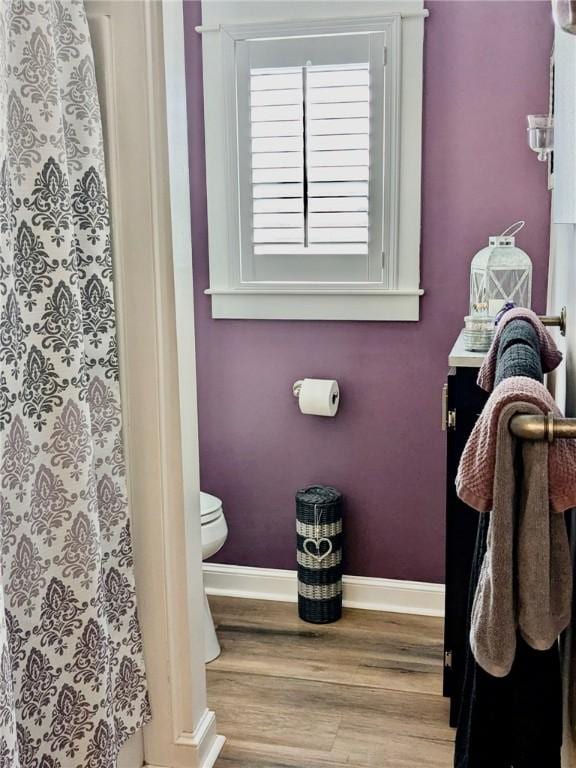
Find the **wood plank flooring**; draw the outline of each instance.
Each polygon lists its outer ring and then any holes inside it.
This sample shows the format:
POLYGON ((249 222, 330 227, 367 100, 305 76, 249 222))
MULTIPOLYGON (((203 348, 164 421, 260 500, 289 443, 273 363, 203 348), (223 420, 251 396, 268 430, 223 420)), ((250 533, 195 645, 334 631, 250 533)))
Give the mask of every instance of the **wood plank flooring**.
POLYGON ((208 703, 216 712, 219 731, 228 739, 215 768, 417 768, 451 768, 454 732, 448 727, 448 704, 441 694, 442 650, 442 623, 440 619, 346 609, 342 621, 329 625, 313 625, 300 621, 294 604, 227 598, 209 598, 222 647, 222 656, 208 666, 208 703))

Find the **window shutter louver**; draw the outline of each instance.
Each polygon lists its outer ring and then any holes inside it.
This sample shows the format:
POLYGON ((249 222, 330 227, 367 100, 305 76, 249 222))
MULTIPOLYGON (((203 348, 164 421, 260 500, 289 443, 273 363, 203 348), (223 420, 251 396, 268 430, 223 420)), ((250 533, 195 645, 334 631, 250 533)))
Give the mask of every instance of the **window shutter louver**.
POLYGON ((285 67, 268 69, 252 69, 250 76, 250 117, 252 164, 253 220, 253 240, 255 252, 282 253, 286 243, 304 245, 304 167, 303 86, 302 67, 285 67))
POLYGON ((308 194, 308 240, 314 244, 330 244, 347 243, 354 253, 366 254, 368 250, 369 216, 369 142, 370 116, 369 63, 327 67, 310 67, 307 78, 308 90, 307 128, 308 194))

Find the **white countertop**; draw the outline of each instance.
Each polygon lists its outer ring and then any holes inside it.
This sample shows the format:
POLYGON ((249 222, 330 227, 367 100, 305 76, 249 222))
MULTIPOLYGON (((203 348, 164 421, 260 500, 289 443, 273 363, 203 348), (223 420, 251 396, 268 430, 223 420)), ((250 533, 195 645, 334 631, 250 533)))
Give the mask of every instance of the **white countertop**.
POLYGON ((449 355, 448 361, 450 367, 464 367, 479 368, 483 361, 486 353, 480 352, 472 352, 465 350, 464 346, 463 331, 462 329, 449 355))

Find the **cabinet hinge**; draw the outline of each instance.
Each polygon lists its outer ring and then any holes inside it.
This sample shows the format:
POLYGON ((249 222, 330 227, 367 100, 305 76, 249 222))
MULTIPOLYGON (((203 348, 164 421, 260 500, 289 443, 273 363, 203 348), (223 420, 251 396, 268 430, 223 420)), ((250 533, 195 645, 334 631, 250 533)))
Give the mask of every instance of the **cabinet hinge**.
POLYGON ((444 667, 448 669, 452 669, 452 651, 446 651, 444 654, 444 667))
POLYGON ((450 428, 452 430, 456 428, 456 409, 448 409, 448 384, 444 383, 442 390, 442 419, 441 424, 443 432, 450 428))
POLYGON ((442 389, 442 400, 441 402, 442 408, 441 425, 442 431, 445 431, 447 427, 447 414, 448 392, 448 384, 444 382, 442 389))
POLYGON ((454 408, 448 411, 448 384, 442 384, 442 431, 444 432, 448 429, 456 429, 456 409, 454 408))
POLYGON ((448 384, 444 383, 442 390, 442 430, 445 431, 448 429, 454 430, 456 426, 456 410, 454 409, 448 410, 448 384))

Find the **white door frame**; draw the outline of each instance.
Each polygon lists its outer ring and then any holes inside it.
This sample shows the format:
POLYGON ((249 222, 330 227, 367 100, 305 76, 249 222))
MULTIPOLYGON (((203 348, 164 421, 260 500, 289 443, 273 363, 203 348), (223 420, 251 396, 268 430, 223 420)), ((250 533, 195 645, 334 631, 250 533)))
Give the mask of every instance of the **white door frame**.
POLYGON ((103 113, 113 228, 120 364, 130 500, 134 540, 136 580, 153 719, 144 730, 144 756, 146 764, 166 768, 211 768, 224 742, 217 734, 215 716, 207 707, 203 639, 203 597, 199 489, 194 331, 183 33, 182 0, 86 0, 96 56, 103 113))

